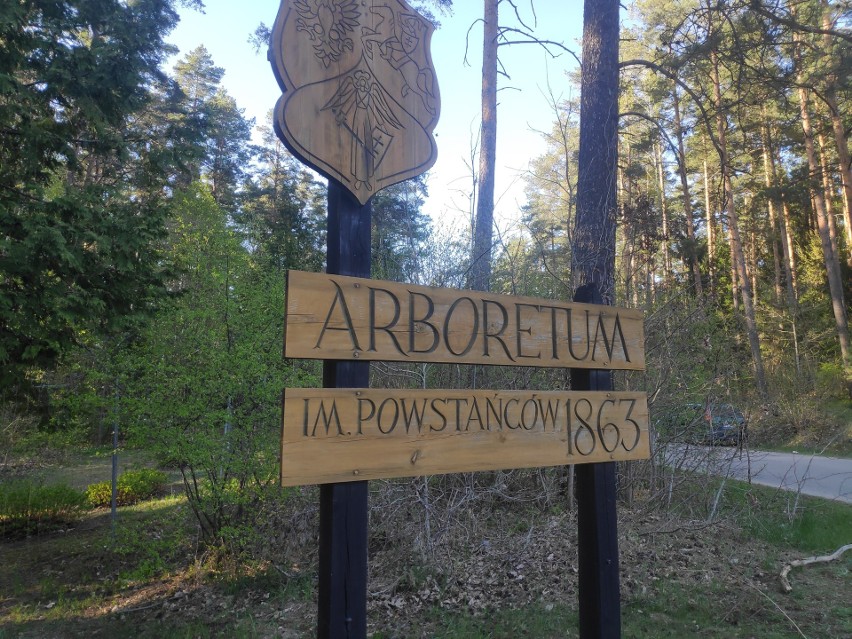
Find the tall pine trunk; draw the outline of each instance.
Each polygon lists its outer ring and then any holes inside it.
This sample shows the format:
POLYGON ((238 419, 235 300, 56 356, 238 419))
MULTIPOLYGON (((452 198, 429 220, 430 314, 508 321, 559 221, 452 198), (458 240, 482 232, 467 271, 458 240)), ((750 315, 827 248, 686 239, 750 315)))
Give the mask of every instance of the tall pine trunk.
POLYGON ((578 162, 577 217, 572 255, 572 275, 575 288, 594 283, 607 303, 614 299, 617 142, 618 118, 618 47, 619 39, 618 2, 613 0, 586 0, 584 14, 580 131, 580 145, 578 162))
MULTIPOLYGON (((769 221, 769 239, 771 251, 773 258, 774 284, 774 303, 779 306, 783 295, 781 255, 778 250, 781 238, 780 227, 780 217, 777 211, 777 203, 775 197, 771 195, 767 198, 767 205, 769 221)), ((761 150, 764 172, 764 183, 768 190, 773 188, 774 184, 770 166, 767 127, 764 123, 761 127, 761 150)), ((766 116, 764 108, 764 120, 766 116)))
MULTIPOLYGON (((847 384, 852 395, 852 354, 850 350, 849 334, 839 262, 833 249, 827 213, 822 189, 811 184, 810 189, 816 217, 818 234, 820 239, 830 292, 831 301, 847 384)), ((802 86, 800 78, 800 86, 798 90, 801 121, 803 131, 806 154, 811 175, 813 179, 819 174, 820 168, 816 155, 813 133, 808 106, 808 90, 802 86)))
POLYGON ((686 232, 689 245, 687 256, 688 265, 692 274, 696 296, 700 298, 703 294, 700 266, 696 257, 695 232, 690 191, 689 187, 686 162, 684 135, 680 113, 680 103, 676 86, 673 92, 674 122, 678 145, 678 172, 680 180, 686 228, 686 232))
MULTIPOLYGON (((580 143, 578 163, 577 218, 572 255, 572 273, 576 300, 610 303, 614 300, 617 156, 619 70, 618 61, 619 39, 619 0, 585 0, 581 81, 580 143)), ((621 618, 620 614, 615 462, 598 464, 583 464, 577 468, 578 513, 578 577, 579 629, 581 637, 615 638, 621 636, 621 618)), ((575 371, 571 375, 572 388, 612 390, 612 375, 606 371, 575 371)))
POLYGON ((661 143, 657 142, 654 146, 655 162, 657 170, 658 186, 660 193, 660 199, 662 222, 662 239, 661 246, 663 257, 663 279, 667 291, 671 289, 672 275, 671 268, 672 270, 669 242, 670 227, 665 175, 661 143))
POLYGON ((716 249, 715 242, 715 217, 712 205, 710 180, 708 163, 706 157, 703 161, 703 180, 705 207, 705 214, 707 230, 708 276, 711 297, 716 294, 716 260, 715 253, 716 249))
MULTIPOLYGON (((829 109, 829 113, 838 154, 839 171, 842 185, 843 202, 847 255, 847 263, 852 268, 852 164, 848 144, 846 129, 838 105, 837 96, 838 74, 833 70, 824 77, 825 87, 822 93, 822 97, 829 109)), ((822 25, 825 32, 823 36, 823 44, 826 52, 830 52, 832 48, 832 36, 828 33, 834 26, 831 19, 832 8, 826 0, 821 0, 822 10, 822 25)))
POLYGON ((497 60, 498 38, 498 8, 499 0, 484 0, 483 68, 482 73, 481 106, 482 110, 479 167, 479 184, 472 247, 470 279, 470 287, 475 290, 487 291, 490 287, 492 264, 493 221, 496 157, 497 111, 497 60))
POLYGON ((820 173, 824 196, 825 208, 833 252, 838 260, 842 259, 839 249, 838 238, 836 222, 832 204, 833 194, 832 179, 828 161, 828 150, 824 135, 820 132, 817 136, 819 148, 820 173))
MULTIPOLYGON (((774 197, 768 197, 769 209, 774 245, 780 239, 783 257, 784 284, 788 309, 794 321, 797 314, 797 297, 795 287, 795 266, 792 240, 788 227, 787 214, 779 215, 778 202, 774 197)), ((765 184, 769 189, 778 187, 773 151, 771 145, 771 138, 768 125, 763 125, 762 130, 762 151, 764 167, 765 184)), ((773 251, 777 250, 773 245, 773 251)))
POLYGON ((733 186, 726 142, 726 133, 727 125, 722 102, 718 57, 714 49, 711 53, 711 65, 714 99, 716 112, 717 135, 719 144, 720 166, 722 174, 723 190, 729 227, 732 267, 735 271, 741 295, 748 339, 752 355, 757 389, 761 396, 765 398, 767 389, 751 287, 747 271, 740 233, 738 215, 734 201, 733 186))
POLYGON ((852 268, 852 161, 849 150, 845 127, 838 108, 836 94, 834 86, 829 86, 826 91, 824 96, 829 107, 832 128, 838 153, 839 171, 842 183, 843 203, 847 252, 847 262, 852 268))

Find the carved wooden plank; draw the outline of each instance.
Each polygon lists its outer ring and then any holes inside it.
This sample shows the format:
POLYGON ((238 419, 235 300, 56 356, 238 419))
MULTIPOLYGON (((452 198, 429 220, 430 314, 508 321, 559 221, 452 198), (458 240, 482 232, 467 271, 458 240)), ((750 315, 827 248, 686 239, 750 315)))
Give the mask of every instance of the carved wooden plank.
POLYGON ((284 486, 488 470, 535 467, 648 458, 649 451, 647 398, 643 393, 624 392, 411 390, 335 389, 287 389, 284 396, 281 481, 284 486))
POLYGON ((403 361, 528 366, 643 370, 645 366, 642 311, 612 307, 436 288, 322 274, 290 271, 288 275, 285 356, 295 358, 403 361))
POLYGON ((275 110, 276 132, 294 155, 321 173, 343 184, 363 204, 378 190, 420 174, 433 165, 438 155, 433 133, 440 111, 440 97, 429 45, 435 26, 416 12, 403 0, 282 0, 272 34, 269 57, 283 94, 275 110))

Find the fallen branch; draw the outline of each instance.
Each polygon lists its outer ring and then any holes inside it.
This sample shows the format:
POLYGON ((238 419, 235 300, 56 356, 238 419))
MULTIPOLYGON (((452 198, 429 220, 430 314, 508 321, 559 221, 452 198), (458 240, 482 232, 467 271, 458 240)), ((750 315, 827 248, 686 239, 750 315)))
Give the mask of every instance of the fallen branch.
POLYGON ((839 548, 833 553, 829 555, 811 557, 806 559, 798 560, 793 561, 784 567, 780 574, 780 579, 783 592, 788 593, 792 591, 792 587, 788 579, 788 575, 793 568, 801 567, 817 563, 825 563, 837 560, 847 551, 852 550, 852 544, 848 544, 839 548))

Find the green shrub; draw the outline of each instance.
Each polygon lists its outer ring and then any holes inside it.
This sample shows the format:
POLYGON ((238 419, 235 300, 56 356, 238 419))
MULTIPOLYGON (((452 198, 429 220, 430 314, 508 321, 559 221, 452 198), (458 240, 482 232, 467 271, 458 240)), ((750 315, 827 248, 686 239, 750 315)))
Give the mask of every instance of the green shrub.
POLYGON ((0 484, 0 537, 19 537, 45 532, 76 521, 80 518, 86 503, 85 495, 65 484, 41 485, 26 479, 0 484))
POLYGON ((845 397, 848 391, 843 367, 840 363, 834 362, 832 363, 821 363, 816 374, 816 384, 818 392, 823 396, 839 398, 845 397))
MULTIPOLYGON (((164 472, 153 469, 140 469, 126 472, 119 476, 117 482, 117 505, 123 506, 132 504, 152 497, 161 491, 168 480, 164 472)), ((87 486, 86 498, 91 507, 106 507, 111 505, 112 495, 112 489, 111 482, 101 482, 87 486)))

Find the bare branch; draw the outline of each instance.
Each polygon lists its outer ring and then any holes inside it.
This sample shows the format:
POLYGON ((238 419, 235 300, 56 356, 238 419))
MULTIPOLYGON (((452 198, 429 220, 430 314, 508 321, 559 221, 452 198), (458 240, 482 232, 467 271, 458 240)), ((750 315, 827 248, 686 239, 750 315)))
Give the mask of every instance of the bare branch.
POLYGON ((788 593, 792 591, 792 587, 789 581, 788 576, 791 570, 796 567, 801 567, 817 563, 824 563, 834 561, 840 558, 846 552, 852 549, 852 544, 848 544, 839 548, 834 552, 829 555, 816 556, 801 560, 794 560, 785 566, 780 575, 783 592, 788 593))
POLYGON ((469 27, 466 33, 465 44, 465 52, 463 62, 466 66, 471 66, 468 60, 468 56, 470 40, 470 36, 471 32, 475 26, 479 23, 484 23, 484 19, 480 19, 474 20, 469 27))
POLYGON ((653 70, 670 79, 691 96, 696 106, 701 112, 708 135, 713 145, 721 157, 723 158, 724 152, 713 130, 713 121, 705 109, 699 97, 692 88, 680 79, 675 72, 660 65, 650 61, 642 59, 633 59, 622 61, 619 65, 621 69, 633 66, 642 66, 653 70))
MULTIPOLYGON (((627 111, 619 114, 619 119, 631 116, 646 120, 655 126, 659 131, 674 154, 679 157, 679 150, 668 135, 662 124, 656 119, 644 113, 636 111, 627 111)), ((679 158, 677 163, 680 163, 679 158)))
POLYGON ((533 35, 530 31, 509 27, 500 27, 500 37, 504 40, 498 43, 498 47, 515 44, 537 44, 543 48, 553 59, 562 54, 556 54, 549 49, 549 47, 555 47, 570 55, 580 64, 580 58, 574 51, 566 46, 562 42, 546 39, 540 39, 533 35), (513 33, 527 39, 521 40, 508 40, 505 34, 513 33))
MULTIPOLYGON (((518 21, 524 28, 529 29, 531 28, 526 24, 521 16, 518 8, 516 4, 513 0, 505 0, 511 6, 518 21)), ((537 25, 536 14, 532 2, 530 2, 533 13, 534 21, 534 26, 537 25)))

